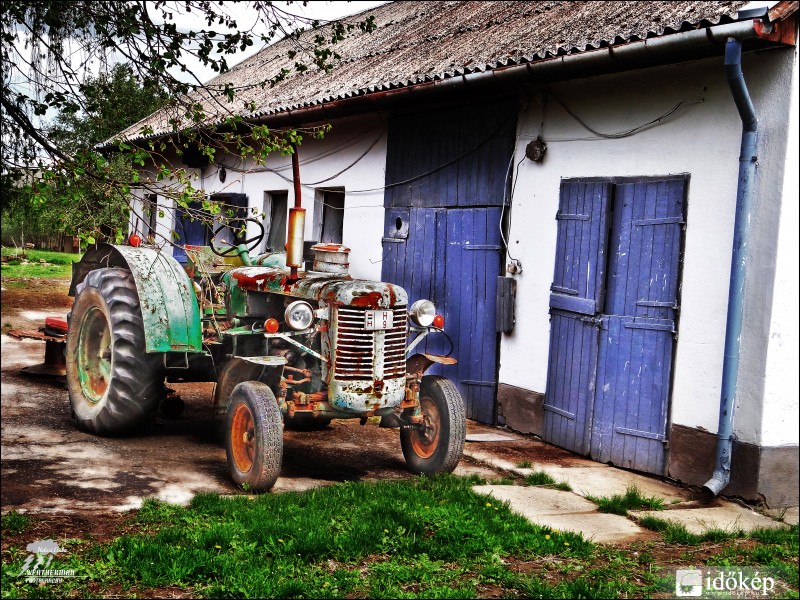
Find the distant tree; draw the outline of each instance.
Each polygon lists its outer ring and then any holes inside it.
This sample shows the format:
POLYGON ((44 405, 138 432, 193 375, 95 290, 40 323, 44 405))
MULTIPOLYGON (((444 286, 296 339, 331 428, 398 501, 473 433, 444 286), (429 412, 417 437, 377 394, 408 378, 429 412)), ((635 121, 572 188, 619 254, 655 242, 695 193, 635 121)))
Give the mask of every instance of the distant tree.
MULTIPOLYGON (((2 27, 0 61, 3 73, 0 113, 3 147, 0 156, 0 171, 8 181, 18 180, 35 170, 38 174, 29 189, 32 203, 43 204, 68 197, 77 190, 76 181, 92 181, 98 196, 114 203, 129 195, 132 186, 150 185, 137 179, 136 172, 123 168, 125 164, 154 166, 161 179, 176 182, 168 190, 182 207, 197 199, 207 202, 183 171, 173 169, 162 158, 167 141, 135 147, 120 140, 115 145, 114 157, 98 152, 94 145, 114 136, 136 107, 136 99, 124 97, 125 88, 134 84, 145 94, 152 92, 174 112, 173 126, 180 144, 174 148, 179 152, 192 143, 210 157, 222 143, 230 150, 262 159, 272 151, 292 152, 292 145, 302 138, 297 131, 271 131, 265 127, 250 127, 228 108, 239 90, 232 86, 208 86, 197 80, 187 83, 174 74, 188 71, 188 56, 219 73, 229 70, 228 60, 255 43, 268 44, 285 37, 293 41, 287 53, 294 61, 294 70, 302 72, 311 67, 329 70, 338 57, 334 45, 355 28, 368 32, 376 28, 372 16, 354 23, 336 22, 322 28, 321 22, 294 15, 278 3, 267 1, 234 2, 142 0, 57 0, 29 2, 4 2, 0 20, 2 27), (265 33, 254 33, 254 27, 242 28, 228 12, 230 6, 247 5, 254 11, 265 33), (228 113, 226 136, 217 136, 215 128, 204 123, 207 109, 201 99, 228 113), (193 30, 180 23, 189 13, 205 24, 193 30), (126 73, 105 67, 115 58, 125 63, 126 73), (114 106, 101 106, 101 100, 113 97, 114 106), (316 35, 300 35, 306 29, 318 29, 316 35), (56 114, 55 126, 46 124, 56 114), (98 69, 108 75, 94 76, 98 69)), ((275 73, 264 73, 259 85, 272 86, 291 72, 284 68, 275 73)))
POLYGON ((88 78, 82 86, 81 111, 76 113, 69 110, 61 111, 46 132, 49 139, 70 155, 84 149, 91 148, 112 137, 166 104, 169 98, 166 90, 154 84, 141 82, 128 64, 121 63, 113 66, 110 73, 88 78))

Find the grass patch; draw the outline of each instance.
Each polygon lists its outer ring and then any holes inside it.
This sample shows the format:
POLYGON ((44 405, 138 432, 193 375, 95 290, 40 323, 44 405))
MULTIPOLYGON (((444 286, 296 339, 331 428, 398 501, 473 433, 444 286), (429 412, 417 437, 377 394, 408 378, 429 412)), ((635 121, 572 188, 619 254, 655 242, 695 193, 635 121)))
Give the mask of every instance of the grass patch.
POLYGON ((15 511, 11 511, 0 518, 0 527, 5 534, 16 534, 20 533, 26 529, 30 523, 30 518, 26 515, 18 513, 15 511))
POLYGON ((739 530, 730 531, 719 529, 709 529, 702 534, 694 534, 689 532, 684 525, 667 520, 651 516, 645 516, 638 520, 639 524, 647 529, 661 533, 665 541, 670 544, 687 545, 697 545, 707 542, 720 542, 736 538, 744 537, 746 534, 739 530))
POLYGON ((639 510, 643 509, 654 510, 663 510, 665 506, 664 500, 656 497, 644 497, 635 485, 631 484, 623 495, 614 495, 610 497, 598 497, 587 495, 586 498, 597 504, 600 512, 608 513, 626 516, 629 510, 639 510))
POLYGON ((515 485, 515 480, 512 478, 503 477, 487 481, 488 484, 493 485, 515 485))
POLYGON ((39 250, 27 250, 23 252, 17 249, 3 247, 2 256, 15 257, 11 260, 2 262, 0 269, 3 277, 16 278, 36 277, 43 278, 61 278, 66 279, 71 277, 71 262, 80 260, 81 255, 74 253, 67 253, 39 250), (45 263, 40 262, 43 259, 45 263))
POLYGON ((530 468, 534 465, 531 461, 527 460, 522 460, 524 461, 519 461, 516 465, 517 468, 530 468))
POLYGON ((572 491, 571 486, 565 482, 557 482, 548 474, 543 471, 537 471, 525 477, 525 484, 530 486, 547 487, 564 491, 572 491))
MULTIPOLYGON (((20 549, 4 551, 2 597, 161 597, 178 593, 183 597, 470 598, 493 597, 597 598, 670 597, 674 590, 675 559, 690 565, 691 556, 682 557, 682 547, 665 548, 664 542, 638 542, 626 547, 593 545, 577 535, 537 526, 510 512, 506 504, 471 491, 478 478, 438 477, 395 482, 338 484, 309 492, 226 498, 208 494, 199 495, 185 508, 148 499, 130 524, 137 533, 120 537, 105 545, 77 542, 57 557, 57 568, 72 568, 86 577, 43 587, 25 583, 17 575, 28 552, 20 549)), ((692 556, 700 550, 708 565, 771 566, 791 588, 783 597, 797 597, 797 529, 765 530, 692 549, 692 556)), ((653 521, 666 531, 665 520, 653 521)))
MULTIPOLYGON (((439 476, 406 481, 371 483, 349 482, 307 492, 226 498, 210 494, 197 495, 187 508, 147 500, 134 519, 138 534, 120 537, 106 546, 95 546, 83 553, 76 569, 91 576, 94 583, 138 590, 178 586, 191 590, 191 597, 235 597, 476 597, 484 568, 498 562, 498 557, 513 556, 528 559, 543 556, 582 559, 591 557, 594 545, 573 533, 548 531, 511 512, 506 504, 473 492, 474 478, 439 476)), ((16 579, 3 577, 3 597, 33 594, 37 591, 16 579)), ((87 595, 86 583, 75 582, 72 595, 87 595)), ((8 565, 8 573, 19 572, 24 555, 8 565)))

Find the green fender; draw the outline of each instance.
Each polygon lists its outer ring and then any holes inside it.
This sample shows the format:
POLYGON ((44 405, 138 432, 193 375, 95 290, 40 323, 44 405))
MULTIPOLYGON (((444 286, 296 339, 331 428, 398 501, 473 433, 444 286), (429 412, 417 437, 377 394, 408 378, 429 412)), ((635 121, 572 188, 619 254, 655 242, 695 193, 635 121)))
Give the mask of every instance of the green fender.
POLYGON ((101 244, 87 252, 79 263, 73 263, 73 276, 69 294, 74 297, 78 285, 90 271, 100 268, 111 267, 124 268, 132 273, 138 293, 142 314, 147 352, 202 352, 202 332, 199 309, 191 281, 185 271, 172 256, 154 249, 137 247, 101 244))

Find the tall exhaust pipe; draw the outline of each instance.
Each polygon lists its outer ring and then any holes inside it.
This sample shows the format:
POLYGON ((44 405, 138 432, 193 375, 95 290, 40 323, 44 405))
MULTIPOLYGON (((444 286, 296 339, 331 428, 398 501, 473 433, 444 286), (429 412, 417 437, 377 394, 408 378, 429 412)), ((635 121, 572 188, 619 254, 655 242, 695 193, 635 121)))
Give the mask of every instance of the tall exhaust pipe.
POLYGON ((301 206, 301 188, 298 149, 296 144, 293 144, 292 162, 294 193, 294 205, 289 211, 289 216, 287 236, 286 255, 286 263, 290 270, 290 276, 295 280, 298 276, 298 269, 303 263, 303 247, 305 214, 305 210, 301 206))

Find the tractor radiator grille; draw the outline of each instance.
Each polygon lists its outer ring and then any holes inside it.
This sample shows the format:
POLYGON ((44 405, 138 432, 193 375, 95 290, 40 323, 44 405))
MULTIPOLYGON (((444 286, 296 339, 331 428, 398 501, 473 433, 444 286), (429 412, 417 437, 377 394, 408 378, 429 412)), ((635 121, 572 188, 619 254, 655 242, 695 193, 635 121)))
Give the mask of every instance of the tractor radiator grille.
POLYGON ((393 315, 393 327, 387 330, 369 331, 364 329, 365 314, 368 309, 356 307, 338 307, 336 321, 335 378, 339 380, 380 380, 404 377, 406 372, 405 353, 407 330, 407 311, 405 306, 391 308, 393 315))

